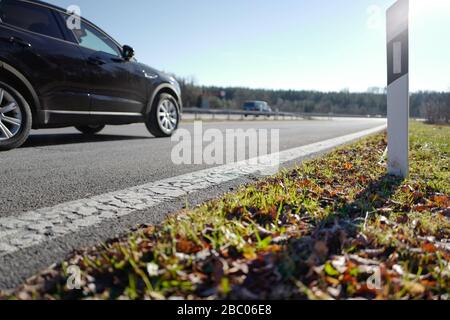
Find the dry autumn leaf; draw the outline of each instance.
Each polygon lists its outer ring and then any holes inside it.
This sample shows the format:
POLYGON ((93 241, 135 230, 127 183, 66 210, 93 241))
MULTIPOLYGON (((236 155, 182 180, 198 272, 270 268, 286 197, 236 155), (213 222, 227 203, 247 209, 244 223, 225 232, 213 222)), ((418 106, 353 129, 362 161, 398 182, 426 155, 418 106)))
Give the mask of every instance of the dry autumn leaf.
POLYGON ((442 196, 434 196, 432 199, 432 200, 435 204, 437 206, 442 208, 446 208, 450 206, 450 198, 444 195, 440 195, 442 196))
POLYGON ((345 163, 344 166, 345 171, 346 170, 350 170, 353 169, 353 164, 351 163, 345 163))
POLYGON ((435 253, 437 250, 435 246, 433 244, 429 243, 426 243, 422 245, 422 249, 426 252, 431 253, 435 253))
POLYGON ((188 254, 190 254, 198 252, 201 250, 195 243, 189 240, 185 239, 179 239, 178 241, 177 239, 176 246, 177 252, 188 254))

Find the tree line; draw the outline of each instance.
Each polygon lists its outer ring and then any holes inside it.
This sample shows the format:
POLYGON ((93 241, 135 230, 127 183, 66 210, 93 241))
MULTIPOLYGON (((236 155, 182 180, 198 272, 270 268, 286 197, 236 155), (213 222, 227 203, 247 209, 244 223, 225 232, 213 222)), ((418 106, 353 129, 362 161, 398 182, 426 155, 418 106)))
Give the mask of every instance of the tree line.
MULTIPOLYGON (((182 90, 184 106, 188 108, 197 107, 208 107, 212 109, 240 109, 245 101, 258 100, 267 101, 274 111, 306 113, 315 113, 332 114, 386 116, 387 110, 385 90, 376 90, 372 88, 365 93, 351 93, 345 90, 340 92, 330 92, 283 90, 254 89, 237 87, 198 86, 193 80, 185 79, 179 79, 182 90)), ((411 95, 410 109, 411 117, 426 119, 431 122, 450 122, 450 93, 444 92, 418 92, 411 95)))

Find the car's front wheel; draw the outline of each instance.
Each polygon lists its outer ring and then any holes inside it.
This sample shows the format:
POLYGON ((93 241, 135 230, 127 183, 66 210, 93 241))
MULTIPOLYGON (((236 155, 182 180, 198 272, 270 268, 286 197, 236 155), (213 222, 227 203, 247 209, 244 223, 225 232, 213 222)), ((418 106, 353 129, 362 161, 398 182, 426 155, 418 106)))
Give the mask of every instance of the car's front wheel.
POLYGON ((32 115, 30 107, 24 97, 16 90, 7 84, 0 81, 0 151, 4 151, 20 147, 27 139, 31 130, 32 120, 32 115))
POLYGON ((83 126, 76 126, 75 128, 82 133, 86 135, 94 135, 98 133, 104 129, 105 127, 105 125, 87 125, 83 126))
POLYGON ((172 136, 177 129, 179 124, 180 119, 179 106, 177 101, 172 95, 163 93, 159 95, 155 102, 154 106, 151 108, 151 112, 146 120, 146 125, 151 134, 157 137, 168 137, 172 136))

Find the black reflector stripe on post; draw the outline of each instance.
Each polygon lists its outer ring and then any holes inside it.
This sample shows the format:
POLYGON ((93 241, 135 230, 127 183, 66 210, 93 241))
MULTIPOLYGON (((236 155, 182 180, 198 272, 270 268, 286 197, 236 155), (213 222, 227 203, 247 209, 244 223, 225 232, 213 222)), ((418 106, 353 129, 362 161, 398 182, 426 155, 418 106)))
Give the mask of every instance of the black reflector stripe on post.
POLYGON ((388 85, 392 84, 396 80, 409 73, 409 56, 408 52, 409 40, 409 34, 408 30, 401 33, 388 43, 387 47, 388 77, 388 85))

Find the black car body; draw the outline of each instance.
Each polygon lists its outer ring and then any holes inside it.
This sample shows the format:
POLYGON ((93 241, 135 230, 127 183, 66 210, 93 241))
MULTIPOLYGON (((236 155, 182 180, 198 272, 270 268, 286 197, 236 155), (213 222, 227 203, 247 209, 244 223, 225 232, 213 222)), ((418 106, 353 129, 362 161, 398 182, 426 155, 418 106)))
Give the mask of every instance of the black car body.
POLYGON ((0 149, 11 149, 23 143, 28 135, 30 126, 35 129, 74 126, 84 133, 96 133, 106 125, 114 125, 145 122, 151 133, 159 137, 169 136, 177 129, 182 109, 180 87, 174 78, 136 61, 131 47, 119 45, 113 38, 89 21, 82 18, 77 28, 69 28, 69 19, 73 18, 63 9, 39 1, 23 0, 0 0, 0 99, 0 149), (19 121, 23 122, 21 127, 14 135, 13 124, 19 121), (13 102, 20 107, 15 109, 19 116, 10 109, 13 102))

